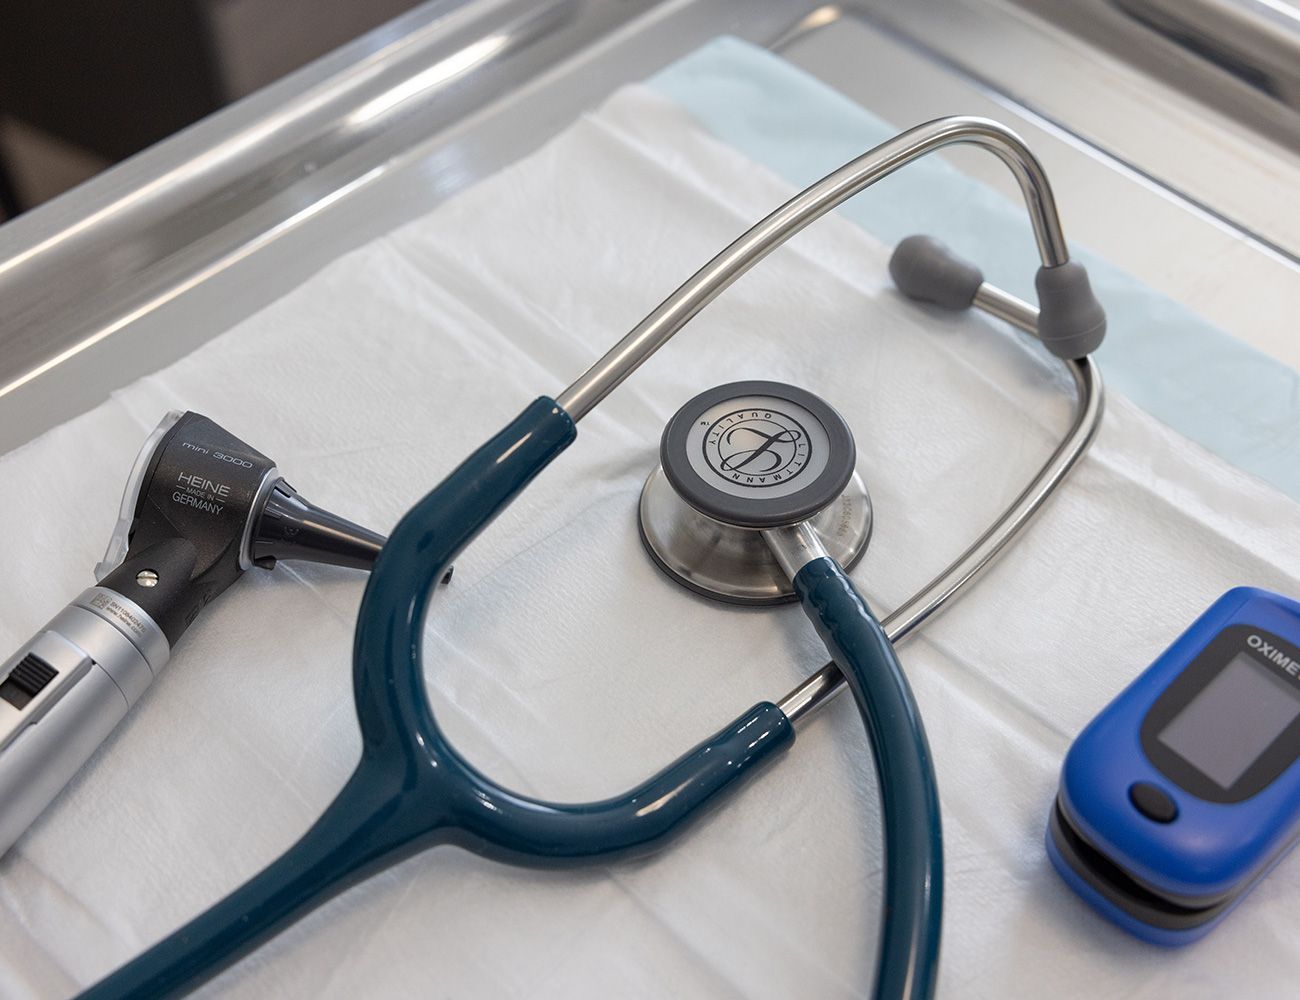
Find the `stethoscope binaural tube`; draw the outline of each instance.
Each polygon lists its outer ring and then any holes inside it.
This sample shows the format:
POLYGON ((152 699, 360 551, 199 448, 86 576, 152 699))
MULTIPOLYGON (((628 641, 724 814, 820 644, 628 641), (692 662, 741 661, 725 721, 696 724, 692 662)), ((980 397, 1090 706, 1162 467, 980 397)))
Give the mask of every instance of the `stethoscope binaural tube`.
MULTIPOLYGON (((559 868, 649 854, 794 742, 794 728, 772 703, 759 703, 639 787, 604 801, 570 805, 545 802, 513 793, 475 770, 448 743, 430 710, 424 689, 421 648, 424 616, 437 582, 458 554, 577 435, 573 423, 553 401, 542 397, 460 466, 400 521, 377 560, 363 603, 354 646, 354 686, 363 747, 357 770, 314 826, 279 859, 221 902, 83 994, 84 998, 167 996, 192 988, 246 954, 311 908, 379 870, 429 847, 451 843, 490 859, 528 867, 559 868)), ((938 803, 928 765, 924 737, 908 732, 908 713, 915 712, 891 646, 838 566, 825 557, 812 560, 794 575, 801 599, 846 674, 879 748, 882 788, 903 792, 900 802, 887 801, 887 901, 892 909, 882 954, 881 996, 930 996, 938 935, 938 803)))
MULTIPOLYGON (((952 118, 921 125, 853 161, 779 208, 706 265, 556 400, 543 397, 471 456, 403 518, 380 554, 362 602, 354 648, 354 689, 364 749, 356 771, 316 824, 278 860, 224 900, 83 994, 95 998, 173 995, 202 983, 319 903, 381 869, 431 845, 451 843, 499 860, 543 868, 648 853, 793 742, 795 722, 836 692, 840 680, 828 666, 776 705, 762 702, 637 789, 601 802, 563 806, 518 796, 476 772, 445 742, 426 700, 421 648, 424 618, 432 590, 454 558, 575 436, 574 424, 738 276, 815 218, 903 164, 952 142, 973 142, 996 153, 1015 173, 1025 194, 1041 252, 1042 313, 980 282, 969 301, 1027 328, 1051 329, 1048 346, 1058 352, 1100 341, 1102 327, 1081 270, 1070 266, 1045 175, 1015 134, 984 119, 952 118)), ((1074 427, 1041 471, 986 533, 895 615, 899 636, 944 605, 983 569, 1025 525, 1088 447, 1101 417, 1101 386, 1090 360, 1066 360, 1081 394, 1074 427)), ((828 642, 864 706, 877 670, 897 670, 896 659, 866 609, 853 606, 828 567, 800 567, 800 595, 817 620, 847 623, 828 632, 828 642)), ((903 961, 897 979, 886 969, 879 978, 900 996, 925 996, 932 989, 937 930, 926 945, 927 915, 901 922, 911 939, 900 960, 892 947, 881 958, 903 961)), ((935 865, 923 883, 938 898, 941 870, 935 865)), ((934 804, 889 811, 926 819, 934 804)), ((904 776, 898 787, 925 788, 904 776)), ((921 742, 912 757, 929 760, 921 742)))

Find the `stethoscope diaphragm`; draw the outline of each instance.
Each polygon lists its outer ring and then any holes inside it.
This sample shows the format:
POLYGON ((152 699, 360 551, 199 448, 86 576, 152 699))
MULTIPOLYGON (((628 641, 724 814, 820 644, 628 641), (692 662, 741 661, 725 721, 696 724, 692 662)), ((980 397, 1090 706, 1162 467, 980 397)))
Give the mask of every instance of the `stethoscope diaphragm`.
POLYGON ((639 503, 640 536, 653 559, 669 576, 694 591, 731 603, 763 605, 795 600, 794 588, 760 532, 808 520, 833 559, 849 569, 865 554, 872 528, 872 505, 864 480, 855 471, 856 448, 846 421, 829 404, 805 390, 772 381, 744 381, 714 387, 689 400, 668 423, 661 441, 661 463, 647 479, 639 503))

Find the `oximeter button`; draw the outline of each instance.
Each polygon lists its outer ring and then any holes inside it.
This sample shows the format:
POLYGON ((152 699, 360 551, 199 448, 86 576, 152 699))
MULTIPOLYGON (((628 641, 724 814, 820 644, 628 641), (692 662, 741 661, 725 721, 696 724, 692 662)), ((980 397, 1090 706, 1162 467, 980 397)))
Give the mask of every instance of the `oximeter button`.
POLYGON ((1172 799, 1156 785, 1145 782, 1139 782, 1132 785, 1129 790, 1129 798, 1138 811, 1151 820, 1162 823, 1172 822, 1178 816, 1178 808, 1172 799))

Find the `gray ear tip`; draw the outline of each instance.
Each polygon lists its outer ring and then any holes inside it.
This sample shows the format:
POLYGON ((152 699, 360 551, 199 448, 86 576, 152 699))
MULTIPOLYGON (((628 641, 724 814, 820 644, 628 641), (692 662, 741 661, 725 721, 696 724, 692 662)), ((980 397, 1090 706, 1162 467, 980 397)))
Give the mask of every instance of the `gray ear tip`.
MULTIPOLYGON (((1076 260, 1052 267, 1040 266, 1035 281, 1039 303, 1037 330, 1040 340, 1053 354, 1068 360, 1082 358, 1097 349, 1103 341, 1106 330, 1106 314, 1092 291, 1086 268, 1076 260)), ((924 235, 912 235, 899 242, 890 258, 889 271, 898 289, 909 298, 960 311, 971 306, 983 282, 983 275, 979 268, 955 255, 940 240, 924 235)))
POLYGON ((1054 267, 1040 267, 1035 280, 1039 301, 1038 335, 1043 344, 1054 354, 1067 360, 1082 358, 1096 350, 1104 340, 1107 324, 1104 310, 1093 292, 1085 267, 1076 260, 1054 267))
POLYGON ((924 235, 912 235, 900 241, 890 258, 889 269, 896 286, 908 297, 955 310, 969 308, 983 280, 983 275, 979 268, 953 254, 946 245, 932 237, 924 235))

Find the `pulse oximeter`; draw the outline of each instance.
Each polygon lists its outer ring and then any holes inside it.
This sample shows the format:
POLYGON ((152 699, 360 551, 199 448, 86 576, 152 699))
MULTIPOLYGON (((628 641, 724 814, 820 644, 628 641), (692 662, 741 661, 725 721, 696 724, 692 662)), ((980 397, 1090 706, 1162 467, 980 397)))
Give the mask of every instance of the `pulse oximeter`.
POLYGON ((1262 589, 1235 588, 1219 599, 1084 729, 1067 753, 1046 839, 1048 855, 1063 878, 1093 908, 1130 933, 1156 944, 1179 945, 1204 936, 1289 851, 1300 830, 1300 603, 1262 589))

